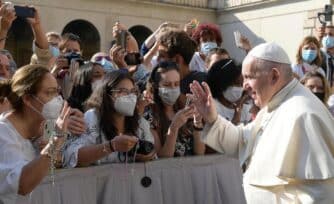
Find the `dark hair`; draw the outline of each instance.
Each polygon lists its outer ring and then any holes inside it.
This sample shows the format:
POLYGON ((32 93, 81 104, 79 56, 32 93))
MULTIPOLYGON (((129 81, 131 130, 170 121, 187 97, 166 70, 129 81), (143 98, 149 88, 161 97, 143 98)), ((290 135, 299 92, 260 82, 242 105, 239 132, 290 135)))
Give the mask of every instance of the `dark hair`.
POLYGON ((209 52, 206 58, 205 62, 208 64, 210 63, 210 60, 211 56, 215 54, 220 55, 227 55, 230 59, 230 56, 227 50, 223 48, 219 47, 215 47, 217 48, 212 48, 209 52))
POLYGON ((168 31, 160 36, 160 43, 167 48, 167 53, 170 58, 171 58, 178 54, 182 56, 186 64, 189 64, 196 50, 197 45, 196 44, 188 35, 186 32, 178 30, 170 30, 172 31, 168 31))
POLYGON ((8 79, 3 79, 5 80, 0 80, 0 103, 3 103, 4 99, 8 97, 10 95, 11 91, 11 81, 8 79))
POLYGON ((91 87, 92 80, 92 76, 94 64, 90 62, 87 63, 81 66, 75 74, 73 87, 71 93, 71 94, 68 100, 69 105, 73 108, 77 108, 82 111, 84 111, 84 103, 89 97, 92 93, 92 85, 91 87))
MULTIPOLYGON (((168 119, 164 111, 164 106, 160 96, 159 95, 159 84, 161 80, 161 74, 170 71, 174 70, 178 72, 179 74, 179 69, 176 63, 171 61, 162 61, 155 67, 153 69, 150 76, 149 81, 147 88, 147 89, 153 93, 153 97, 154 103, 151 107, 152 107, 152 115, 157 121, 157 131, 159 135, 161 143, 164 144, 165 138, 165 136, 168 130, 169 124, 168 119)), ((176 111, 178 108, 178 103, 174 103, 174 110, 176 111)))
POLYGON ((60 42, 59 48, 61 51, 65 49, 65 44, 69 41, 76 41, 80 46, 81 48, 81 40, 79 36, 72 33, 65 33, 64 35, 63 33, 61 44, 60 42))
MULTIPOLYGON (((134 82, 130 75, 120 70, 118 70, 107 73, 103 81, 103 85, 98 87, 93 93, 87 101, 87 108, 95 108, 97 112, 99 122, 100 130, 104 133, 107 140, 111 140, 117 135, 118 131, 114 125, 115 121, 114 116, 116 112, 112 98, 110 96, 113 89, 122 81, 126 79, 130 80, 134 85, 134 82)), ((139 117, 137 109, 136 109, 133 116, 125 116, 125 134, 137 135, 135 134, 139 126, 138 119, 139 121, 139 117)))
POLYGON ((331 93, 330 87, 328 82, 326 78, 319 72, 317 70, 313 70, 313 71, 308 72, 304 75, 300 81, 301 85, 302 83, 305 87, 305 85, 310 78, 316 77, 320 78, 323 84, 324 92, 324 101, 323 101, 326 106, 328 104, 326 103, 331 93))
POLYGON ((221 98, 223 93, 228 87, 232 85, 238 80, 241 75, 241 67, 240 65, 236 65, 234 61, 230 59, 223 59, 214 63, 208 73, 207 80, 211 91, 214 98, 221 98))
POLYGON ((208 35, 212 36, 215 40, 218 46, 220 46, 223 40, 222 41, 222 36, 218 26, 214 24, 210 23, 203 23, 198 26, 194 32, 192 37, 197 44, 200 44, 200 38, 204 35, 208 35))

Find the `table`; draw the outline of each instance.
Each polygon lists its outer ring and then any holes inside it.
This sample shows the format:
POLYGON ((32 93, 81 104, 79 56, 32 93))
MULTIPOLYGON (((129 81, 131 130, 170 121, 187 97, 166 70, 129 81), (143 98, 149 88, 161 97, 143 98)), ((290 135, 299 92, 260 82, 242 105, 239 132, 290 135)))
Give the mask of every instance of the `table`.
POLYGON ((54 186, 50 177, 46 177, 40 185, 27 197, 18 203, 45 204, 91 204, 95 203, 102 204, 193 204, 221 204, 226 203, 241 204, 246 203, 242 186, 242 174, 238 161, 221 155, 214 155, 212 156, 203 156, 163 159, 145 163, 119 164, 110 164, 81 168, 57 170, 55 177, 55 182, 54 186), (150 186, 146 188, 141 185, 141 180, 145 175, 151 178, 152 182, 150 186))

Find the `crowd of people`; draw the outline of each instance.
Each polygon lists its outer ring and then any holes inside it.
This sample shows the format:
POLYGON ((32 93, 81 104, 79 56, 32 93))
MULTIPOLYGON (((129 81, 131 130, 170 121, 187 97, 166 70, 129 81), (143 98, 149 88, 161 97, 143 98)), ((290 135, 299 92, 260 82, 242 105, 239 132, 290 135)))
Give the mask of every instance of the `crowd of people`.
POLYGON ((334 123, 333 66, 334 46, 334 26, 319 27, 316 35, 303 38, 297 50, 295 63, 291 63, 284 50, 276 43, 264 43, 253 48, 247 37, 241 36, 240 52, 248 53, 242 65, 238 64, 222 46, 222 31, 214 23, 197 23, 190 21, 181 29, 168 22, 161 24, 140 46, 125 26, 118 22, 113 25, 113 36, 116 40, 108 52, 99 51, 88 61, 83 61, 80 36, 70 33, 60 34, 53 31, 44 33, 38 9, 34 8, 34 17, 26 19, 33 30, 34 38, 32 45, 33 54, 29 65, 18 67, 10 53, 5 49, 7 33, 16 17, 14 9, 8 9, 9 4, 2 3, 0 10, 0 161, 0 202, 15 201, 16 197, 29 194, 53 168, 71 168, 120 162, 145 162, 162 158, 220 153, 238 158, 244 174, 244 187, 248 203, 274 203, 278 201, 331 201, 330 190, 334 185, 334 123), (321 193, 313 190, 321 188, 321 193), (125 40, 120 40, 124 33, 125 40))

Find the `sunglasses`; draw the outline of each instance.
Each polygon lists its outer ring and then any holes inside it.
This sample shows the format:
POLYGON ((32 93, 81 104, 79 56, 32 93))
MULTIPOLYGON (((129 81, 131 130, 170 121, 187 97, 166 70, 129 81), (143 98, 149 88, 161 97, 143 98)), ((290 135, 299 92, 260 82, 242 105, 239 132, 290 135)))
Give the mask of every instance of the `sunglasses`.
POLYGON ((101 59, 107 59, 105 60, 111 61, 111 58, 108 56, 97 56, 94 58, 94 61, 98 62, 103 60, 101 59))

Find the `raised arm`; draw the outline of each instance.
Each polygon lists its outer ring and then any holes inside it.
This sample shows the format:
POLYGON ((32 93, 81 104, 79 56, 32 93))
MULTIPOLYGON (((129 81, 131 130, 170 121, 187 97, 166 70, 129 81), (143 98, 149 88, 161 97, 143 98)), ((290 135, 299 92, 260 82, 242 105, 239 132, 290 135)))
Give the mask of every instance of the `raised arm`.
POLYGON ((48 42, 41 24, 41 20, 38 9, 37 9, 33 7, 35 11, 35 15, 34 18, 27 18, 27 20, 31 26, 34 36, 34 40, 37 46, 41 49, 48 49, 49 47, 48 42))
POLYGON ((221 153, 225 153, 230 156, 239 157, 240 145, 243 146, 243 129, 239 127, 235 126, 230 122, 219 116, 218 116, 209 87, 204 81, 202 84, 202 86, 196 81, 190 85, 190 87, 192 94, 187 97, 191 97, 196 108, 203 118, 205 120, 206 124, 202 133, 202 141, 221 153))
POLYGON ((7 37, 8 32, 12 24, 12 23, 16 18, 14 9, 11 9, 7 8, 11 5, 7 4, 2 4, 0 9, 1 21, 0 19, 1 24, 0 31, 0 49, 4 49, 7 37))

